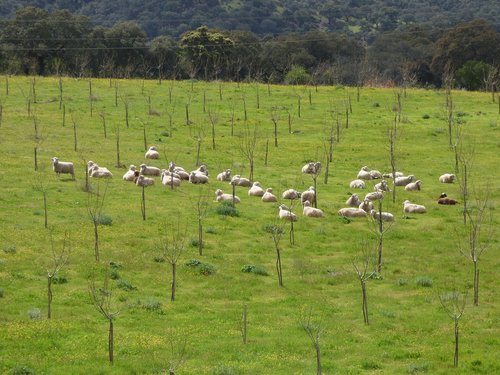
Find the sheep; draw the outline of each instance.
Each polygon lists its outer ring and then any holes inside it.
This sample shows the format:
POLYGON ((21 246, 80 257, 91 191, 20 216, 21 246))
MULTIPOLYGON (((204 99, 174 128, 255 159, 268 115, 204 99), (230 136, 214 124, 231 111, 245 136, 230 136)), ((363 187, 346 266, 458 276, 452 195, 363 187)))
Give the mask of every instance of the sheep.
POLYGON ((136 186, 143 187, 151 186, 155 183, 154 179, 146 177, 142 175, 139 175, 136 182, 136 186))
POLYGON ((145 158, 148 159, 159 159, 160 157, 160 156, 155 146, 151 146, 145 154, 145 158))
POLYGON ((194 172, 205 175, 206 176, 208 176, 208 170, 206 165, 205 164, 201 164, 194 172))
POLYGON ((181 182, 180 178, 174 173, 164 170, 162 170, 161 177, 162 184, 168 186, 180 186, 181 182))
POLYGON ((441 175, 439 178, 439 182, 444 183, 454 183, 456 179, 456 176, 453 174, 448 173, 441 175))
POLYGON ((382 181, 374 185, 374 190, 376 191, 389 192, 391 191, 386 181, 384 180, 382 180, 382 181))
POLYGON ((394 181, 394 185, 397 186, 405 186, 410 183, 413 182, 414 178, 415 178, 414 175, 410 175, 406 176, 396 177, 394 181))
POLYGON ((288 189, 282 193, 282 198, 284 199, 288 199, 292 200, 297 199, 301 197, 301 193, 293 189, 288 189))
POLYGON ((252 184, 249 179, 239 176, 241 175, 236 175, 234 176, 233 176, 230 182, 231 185, 246 187, 251 187, 252 185, 252 184))
POLYGON ((258 182, 254 182, 252 186, 248 191, 248 195, 251 196, 256 196, 261 197, 264 195, 264 191, 261 186, 262 185, 258 182))
POLYGON ((89 174, 90 174, 94 165, 98 165, 92 161, 88 161, 87 164, 87 170, 89 174))
POLYGON ((316 194, 314 186, 310 186, 308 189, 300 194, 301 201, 302 205, 305 201, 314 202, 315 202, 316 196, 316 194))
POLYGON ((310 162, 306 164, 302 167, 302 173, 307 174, 314 174, 315 172, 315 164, 314 162, 310 162))
POLYGON ((455 205, 459 202, 457 200, 450 198, 448 198, 446 193, 442 193, 439 198, 437 202, 439 203, 437 204, 448 205, 455 205))
POLYGON ((130 164, 129 169, 123 176, 123 180, 125 181, 129 181, 133 182, 135 179, 136 166, 135 165, 131 165, 130 164))
POLYGON ((361 201, 359 198, 357 194, 353 194, 347 199, 346 204, 347 206, 354 207, 359 207, 360 203, 361 205, 361 201))
POLYGON ((307 199, 303 204, 303 215, 309 217, 324 217, 324 214, 322 210, 312 207, 310 207, 310 203, 307 199))
POLYGON ((426 208, 425 206, 412 203, 408 200, 405 200, 403 203, 405 213, 426 213, 426 208))
POLYGON ((62 174, 71 174, 73 180, 75 179, 74 168, 74 164, 71 162, 65 162, 59 161, 58 157, 53 157, 52 160, 53 167, 54 173, 55 171, 58 178, 62 172, 62 174))
POLYGON ((367 215, 367 213, 363 210, 358 208, 348 207, 346 208, 341 208, 338 212, 339 216, 348 217, 366 217, 367 215))
POLYGON ((233 195, 231 194, 225 194, 221 189, 217 189, 215 193, 216 197, 216 201, 219 202, 224 201, 228 201, 236 203, 240 203, 240 199, 239 197, 235 195, 233 201, 233 195))
POLYGON ((360 179, 356 179, 356 180, 351 181, 349 187, 355 189, 353 188, 360 189, 365 189, 366 186, 364 181, 360 179))
POLYGON ((364 200, 373 201, 379 200, 383 198, 384 196, 383 192, 379 191, 374 191, 376 192, 371 192, 365 195, 365 196, 364 200))
POLYGON ((357 178, 360 179, 367 180, 371 180, 372 178, 369 168, 366 166, 365 166, 361 168, 361 169, 358 173, 357 178))
POLYGON ((113 175, 112 174, 108 169, 104 167, 100 167, 96 164, 94 164, 90 172, 90 177, 95 178, 112 178, 113 175))
POLYGON ((394 215, 392 213, 386 212, 380 212, 373 209, 369 211, 372 218, 378 221, 393 222, 395 221, 394 215))
POLYGON ((189 182, 193 184, 204 184, 208 183, 208 178, 206 175, 199 173, 194 172, 196 171, 192 171, 189 177, 189 182))
MULTIPOLYGON (((390 173, 386 173, 382 174, 383 179, 384 178, 388 178, 393 179, 394 177, 392 173, 392 172, 390 173)), ((405 175, 402 172, 396 171, 394 174, 396 178, 398 177, 402 177, 405 175)))
POLYGON ((261 199, 262 201, 267 203, 272 202, 277 202, 277 197, 272 193, 273 189, 271 188, 267 188, 264 194, 261 199))
POLYGON ((140 174, 146 176, 159 176, 161 175, 161 171, 159 168, 151 166, 147 166, 146 164, 141 164, 140 167, 140 174))
POLYGON ((418 181, 412 182, 410 183, 405 186, 405 190, 408 191, 420 191, 421 189, 421 184, 422 184, 421 180, 416 180, 418 181))
POLYGON ((226 170, 222 172, 217 175, 217 181, 231 181, 231 169, 226 169, 226 170))
POLYGON ((279 208, 279 217, 280 219, 284 219, 292 222, 297 221, 297 217, 296 214, 292 213, 285 205, 281 204, 278 208, 279 208))
POLYGON ((372 179, 381 179, 382 177, 382 173, 380 171, 376 170, 370 170, 370 174, 372 179))
POLYGON ((374 208, 373 202, 372 202, 368 200, 364 200, 359 206, 358 208, 363 210, 368 213, 369 212, 374 208))

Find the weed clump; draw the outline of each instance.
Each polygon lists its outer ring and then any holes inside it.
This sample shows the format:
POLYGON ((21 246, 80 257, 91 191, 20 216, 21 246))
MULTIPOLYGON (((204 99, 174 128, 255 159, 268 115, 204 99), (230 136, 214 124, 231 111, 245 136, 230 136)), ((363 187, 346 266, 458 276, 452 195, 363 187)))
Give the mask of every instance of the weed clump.
POLYGON ((256 265, 244 265, 241 270, 242 272, 247 273, 252 273, 258 275, 264 276, 268 276, 269 274, 263 267, 256 265))
POLYGON ((112 224, 112 219, 110 216, 103 214, 99 214, 101 215, 97 215, 95 219, 96 223, 99 225, 111 226, 112 224))
POLYGON ((12 245, 4 245, 2 249, 5 253, 9 254, 13 254, 16 253, 16 245, 10 244, 12 245))
POLYGON ((20 367, 16 367, 12 368, 9 374, 14 375, 33 375, 35 374, 35 370, 31 368, 24 366, 18 366, 20 367))
POLYGON ((224 216, 239 217, 240 215, 238 210, 234 207, 233 208, 232 202, 228 201, 223 201, 216 209, 216 213, 222 216, 224 216))
POLYGON ((27 311, 29 320, 37 320, 41 319, 41 310, 37 308, 33 308, 27 311))
POLYGON ((189 261, 185 263, 185 265, 192 268, 197 270, 199 274, 207 276, 213 274, 217 271, 216 270, 214 266, 208 263, 204 263, 196 259, 190 259, 189 261))
POLYGON ((161 302, 153 298, 150 298, 148 299, 142 303, 142 308, 149 311, 160 311, 162 310, 162 306, 161 302))
POLYGON ((120 279, 117 283, 118 288, 119 288, 125 291, 130 291, 137 290, 137 287, 134 286, 129 282, 125 280, 120 279))
POLYGON ((424 287, 432 287, 433 283, 433 281, 431 278, 424 276, 420 277, 419 276, 416 280, 416 284, 419 286, 424 287))
POLYGON ((408 367, 408 373, 412 374, 419 373, 423 373, 428 371, 429 367, 430 366, 426 363, 421 363, 423 364, 410 364, 408 367))

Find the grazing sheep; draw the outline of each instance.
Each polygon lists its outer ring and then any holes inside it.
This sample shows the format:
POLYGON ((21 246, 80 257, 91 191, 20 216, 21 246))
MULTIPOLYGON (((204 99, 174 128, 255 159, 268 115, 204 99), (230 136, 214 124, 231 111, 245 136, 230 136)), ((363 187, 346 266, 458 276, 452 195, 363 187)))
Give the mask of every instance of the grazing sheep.
POLYGON ((368 213, 369 212, 374 208, 373 202, 372 202, 368 200, 364 200, 359 206, 358 208, 363 210, 368 213))
POLYGON ((194 172, 205 175, 206 176, 208 176, 208 170, 206 165, 205 164, 201 164, 194 172))
POLYGON ((272 193, 273 189, 271 188, 267 188, 264 194, 261 199, 262 201, 267 203, 270 202, 277 202, 277 197, 272 193))
POLYGON ((161 175, 161 171, 159 168, 151 166, 148 166, 144 164, 141 164, 140 167, 140 173, 141 175, 150 176, 159 176, 161 175))
POLYGON ((53 169, 57 176, 59 177, 61 173, 64 174, 70 174, 72 175, 72 179, 75 179, 74 168, 74 166, 72 162, 65 162, 59 161, 58 157, 53 157, 52 159, 53 169))
POLYGON ((413 182, 414 178, 415 178, 414 175, 410 175, 406 176, 396 177, 394 181, 394 185, 397 186, 405 186, 412 182, 413 182))
POLYGON ((281 204, 278 208, 279 208, 279 218, 288 220, 289 221, 297 221, 297 216, 288 209, 285 205, 281 204))
POLYGON ((264 195, 264 191, 261 186, 260 182, 254 182, 252 186, 248 191, 248 195, 251 196, 256 196, 261 197, 264 195))
POLYGON ((284 199, 288 199, 292 200, 297 199, 301 197, 301 193, 293 189, 288 189, 282 193, 282 198, 284 199))
POLYGON ((322 210, 315 208, 310 206, 310 202, 307 200, 302 204, 304 205, 303 210, 303 215, 309 217, 324 217, 324 214, 322 210))
POLYGON ((95 178, 112 178, 113 175, 112 174, 108 169, 104 167, 100 167, 96 164, 94 164, 90 172, 90 177, 95 178))
POLYGON ((378 221, 394 222, 395 220, 394 215, 388 212, 380 212, 373 209, 369 211, 372 218, 378 221))
POLYGON ((412 182, 410 183, 405 186, 405 190, 408 191, 420 191, 421 189, 421 184, 422 184, 421 180, 416 180, 418 181, 412 182))
POLYGON ((307 174, 314 174, 315 172, 315 164, 314 162, 310 162, 306 164, 302 167, 302 173, 307 174))
POLYGON ((181 181, 177 174, 170 172, 166 170, 162 170, 161 177, 162 184, 168 186, 180 186, 181 182, 181 181))
POLYGON ((135 179, 136 166, 135 165, 131 165, 130 164, 129 169, 123 176, 123 180, 133 182, 135 179))
POLYGON ((403 203, 405 213, 426 213, 426 208, 425 206, 412 203, 408 200, 405 200, 403 203))
POLYGON ((246 187, 251 187, 252 185, 252 184, 249 179, 239 176, 241 175, 236 175, 234 176, 233 176, 230 182, 231 185, 246 187))
POLYGON ((371 192, 365 195, 365 196, 364 200, 373 201, 379 200, 383 198, 384 196, 383 192, 379 191, 374 191, 376 192, 371 192))
MULTIPOLYGON (((394 177, 392 173, 392 172, 390 173, 386 173, 382 174, 383 179, 384 178, 388 178, 393 179, 394 177)), ((398 177, 402 177, 405 175, 401 172, 396 171, 395 174, 394 172, 396 178, 398 177)))
POLYGON ((160 156, 155 146, 151 146, 145 154, 145 158, 148 159, 159 159, 160 157, 160 156))
POLYGON ((352 207, 359 207, 360 203, 361 205, 361 201, 359 198, 357 194, 352 194, 348 199, 346 202, 346 205, 352 207))
POLYGON ((456 175, 447 173, 442 175, 439 178, 439 182, 444 183, 454 183, 456 179, 456 175))
POLYGON ((366 217, 367 215, 367 213, 363 210, 358 208, 348 207, 346 208, 341 208, 338 212, 339 216, 348 217, 366 217))
POLYGON ((195 184, 204 184, 208 183, 208 178, 206 175, 199 173, 194 172, 196 171, 192 171, 189 177, 189 182, 195 184))
MULTIPOLYGON (((216 197, 216 201, 219 202, 224 201, 228 201, 233 202, 233 195, 231 194, 225 194, 221 189, 217 189, 215 193, 216 197)), ((240 203, 240 199, 238 196, 234 196, 234 203, 240 203)))
POLYGON ((448 198, 446 193, 442 193, 439 198, 438 200, 438 204, 447 205, 455 205, 459 202, 457 200, 450 198, 448 198))
POLYGON ((366 166, 365 166, 361 168, 361 169, 358 173, 357 177, 358 179, 367 180, 371 180, 372 178, 369 168, 366 166))
POLYGON ((226 170, 222 172, 217 175, 217 181, 231 181, 231 169, 226 169, 226 170))
POLYGON ((382 181, 374 185, 374 190, 377 191, 389 192, 391 191, 386 181, 384 180, 382 180, 382 181))
POLYGON ((353 188, 360 189, 365 189, 366 186, 364 181, 360 179, 356 179, 356 180, 351 181, 349 187, 355 189, 353 188))
POLYGON ((316 197, 316 194, 314 186, 310 186, 308 189, 300 194, 301 201, 302 205, 305 201, 314 202, 316 197))
POLYGON ((372 179, 381 179, 382 177, 382 173, 380 171, 376 170, 371 170, 370 173, 372 179))
POLYGON ((145 187, 154 185, 155 182, 154 179, 143 176, 144 175, 139 175, 136 182, 136 185, 140 187, 145 187))

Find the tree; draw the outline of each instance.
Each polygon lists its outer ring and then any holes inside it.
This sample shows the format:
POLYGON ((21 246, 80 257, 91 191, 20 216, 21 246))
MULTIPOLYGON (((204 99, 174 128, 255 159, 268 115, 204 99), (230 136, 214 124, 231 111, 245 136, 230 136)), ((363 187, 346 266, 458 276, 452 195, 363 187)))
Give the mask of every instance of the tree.
POLYGON ((99 244, 99 225, 101 224, 103 216, 102 215, 102 210, 106 196, 107 188, 107 183, 101 196, 100 191, 100 187, 98 184, 95 193, 89 193, 87 196, 87 211, 93 225, 94 235, 94 251, 95 259, 98 263, 100 257, 99 244))
POLYGON ((174 76, 175 68, 178 64, 179 47, 178 46, 174 39, 164 35, 161 35, 152 40, 149 45, 149 51, 156 63, 156 67, 158 72, 158 83, 161 84, 163 79, 169 72, 171 76, 174 76))
POLYGON ((281 253, 280 242, 282 237, 285 232, 284 225, 283 223, 276 222, 267 226, 267 232, 270 234, 274 244, 276 253, 276 268, 278 276, 278 283, 280 287, 283 287, 283 276, 282 272, 281 253))
POLYGON ((367 242, 363 242, 361 245, 361 252, 360 256, 355 257, 350 260, 356 273, 358 279, 360 283, 362 292, 362 308, 364 321, 365 325, 369 325, 368 307, 367 300, 366 285, 366 281, 370 279, 376 272, 376 268, 373 255, 367 242))
POLYGON ((60 249, 56 250, 53 239, 52 232, 50 232, 51 252, 51 261, 47 268, 47 291, 48 303, 47 318, 51 320, 52 311, 51 307, 53 298, 52 287, 53 278, 67 262, 69 258, 69 254, 71 250, 71 245, 69 240, 69 236, 68 232, 65 232, 63 241, 62 245, 60 249))
POLYGON ((382 258, 383 248, 383 242, 385 233, 391 229, 394 222, 388 222, 384 221, 382 213, 382 198, 379 202, 378 213, 377 218, 371 217, 372 228, 372 232, 376 235, 377 239, 377 252, 378 256, 377 265, 377 271, 379 274, 382 270, 382 266, 383 262, 382 258))
POLYGON ((37 173, 35 177, 35 180, 34 189, 42 194, 44 211, 44 226, 47 230, 48 226, 48 217, 47 196, 47 188, 45 184, 44 183, 43 178, 41 174, 37 173))
POLYGON ((322 375, 321 355, 320 338, 325 329, 324 325, 320 322, 313 321, 313 315, 310 309, 307 314, 303 314, 300 320, 300 324, 302 328, 306 333, 310 340, 313 347, 314 347, 316 355, 316 375, 322 375))
POLYGON ((495 71, 493 66, 480 61, 469 60, 460 68, 456 71, 455 76, 456 82, 458 86, 464 88, 468 90, 473 90, 490 89, 487 87, 488 77, 492 76, 491 72, 495 71))
POLYGON ((246 122, 244 129, 240 137, 240 151, 244 158, 248 161, 250 170, 249 175, 249 179, 252 183, 254 180, 254 171, 255 153, 257 144, 258 134, 257 127, 255 124, 252 129, 246 122))
POLYGON ((198 226, 198 238, 199 256, 203 255, 204 240, 203 237, 203 221, 207 213, 209 205, 209 191, 202 185, 199 189, 199 193, 195 202, 195 207, 197 216, 198 226))

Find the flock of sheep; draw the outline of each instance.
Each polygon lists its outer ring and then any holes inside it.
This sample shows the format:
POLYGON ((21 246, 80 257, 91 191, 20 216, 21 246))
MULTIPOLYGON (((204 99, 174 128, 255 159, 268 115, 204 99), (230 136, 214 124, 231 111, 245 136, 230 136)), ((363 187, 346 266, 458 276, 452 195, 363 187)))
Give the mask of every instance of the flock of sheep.
MULTIPOLYGON (((366 189, 366 180, 382 180, 374 186, 374 191, 367 193, 361 201, 357 193, 352 194, 345 203, 348 207, 341 208, 338 212, 340 216, 352 218, 371 216, 374 220, 391 222, 395 221, 394 214, 375 210, 374 203, 384 198, 385 194, 391 191, 385 178, 393 180, 393 189, 401 185, 407 191, 421 191, 422 180, 416 180, 413 175, 404 175, 400 172, 383 174, 377 170, 371 170, 365 165, 358 173, 356 179, 350 182, 349 186, 353 189, 366 189)), ((123 180, 132 182, 141 187, 153 186, 155 182, 153 177, 159 176, 163 185, 169 186, 173 188, 180 186, 181 181, 187 181, 193 184, 205 184, 209 182, 207 166, 203 164, 196 170, 190 172, 170 161, 168 169, 162 169, 144 164, 139 165, 139 169, 134 165, 130 165, 129 169, 123 176, 123 180)), ((237 175, 231 176, 231 169, 226 169, 217 175, 217 181, 226 181, 233 186, 233 194, 228 194, 220 189, 215 190, 216 202, 229 201, 234 204, 242 202, 240 198, 234 194, 234 186, 249 187, 248 195, 261 198, 262 202, 269 203, 279 203, 278 198, 274 195, 271 187, 264 189, 258 181, 252 183, 249 179, 237 175)), ((278 204, 278 218, 296 222, 298 216, 293 212, 293 203, 300 200, 302 207, 303 216, 317 218, 324 217, 324 212, 316 207, 316 189, 312 186, 302 192, 292 189, 285 190, 281 195, 282 199, 292 200, 292 204, 288 207, 284 204, 278 204)), ((62 162, 56 157, 52 157, 53 169, 57 175, 68 174, 75 178, 74 166, 72 162, 62 162)), ((112 174, 106 167, 101 167, 92 161, 88 161, 87 166, 88 175, 93 178, 113 178, 112 174)), ((426 213, 426 207, 422 205, 405 200, 402 205, 405 214, 426 213)), ((321 162, 310 162, 302 167, 302 173, 317 176, 321 168, 321 162)), ((145 159, 159 159, 160 155, 155 147, 151 146, 145 154, 145 159)), ((439 177, 440 183, 454 183, 456 179, 454 174, 446 173, 439 177)), ((447 197, 444 192, 438 200, 438 204, 453 205, 458 201, 447 197)))

